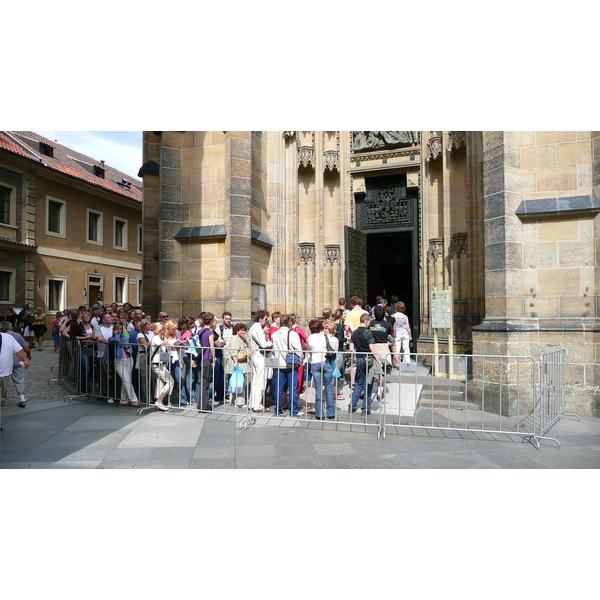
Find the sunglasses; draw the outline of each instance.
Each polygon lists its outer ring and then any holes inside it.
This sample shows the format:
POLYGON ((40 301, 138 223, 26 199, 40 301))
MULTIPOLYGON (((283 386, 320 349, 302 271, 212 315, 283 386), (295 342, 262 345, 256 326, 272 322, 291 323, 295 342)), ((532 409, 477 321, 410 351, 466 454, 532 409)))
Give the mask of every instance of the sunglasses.
POLYGON ((167 318, 170 316, 168 315, 160 315, 159 318, 167 318))

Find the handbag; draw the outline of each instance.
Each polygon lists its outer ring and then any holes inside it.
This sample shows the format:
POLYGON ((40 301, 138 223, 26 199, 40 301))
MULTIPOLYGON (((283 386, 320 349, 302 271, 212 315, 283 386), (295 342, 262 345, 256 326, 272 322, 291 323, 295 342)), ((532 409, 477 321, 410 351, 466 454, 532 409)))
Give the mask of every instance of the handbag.
POLYGON ((244 376, 243 371, 241 367, 237 367, 232 373, 232 374, 229 380, 228 392, 235 394, 239 394, 244 392, 244 376))
POLYGON ((252 352, 250 348, 246 347, 247 348, 241 349, 239 350, 237 356, 238 362, 246 362, 248 358, 252 356, 252 352))
MULTIPOLYGON (((289 365, 296 366, 300 364, 300 358, 297 354, 293 353, 288 353, 285 357, 285 361, 286 365, 289 365)), ((288 331, 287 346, 289 350, 290 342, 290 340, 289 342, 291 331, 288 331)))
POLYGON ((341 373, 339 369, 337 364, 337 360, 333 360, 332 363, 332 377, 335 378, 339 378, 341 377, 341 373))
POLYGON ((309 385, 311 386, 306 387, 304 397, 306 403, 308 404, 312 404, 316 403, 316 389, 314 385, 315 384, 309 385))

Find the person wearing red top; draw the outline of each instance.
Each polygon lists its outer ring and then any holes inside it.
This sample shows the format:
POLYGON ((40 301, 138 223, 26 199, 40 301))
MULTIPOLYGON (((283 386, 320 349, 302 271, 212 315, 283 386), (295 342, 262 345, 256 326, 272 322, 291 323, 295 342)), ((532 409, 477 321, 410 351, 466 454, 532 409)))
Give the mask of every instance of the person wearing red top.
POLYGON ((280 320, 282 313, 278 311, 276 311, 272 313, 271 317, 273 321, 273 323, 270 328, 269 331, 269 340, 272 340, 273 333, 275 333, 280 327, 280 320))

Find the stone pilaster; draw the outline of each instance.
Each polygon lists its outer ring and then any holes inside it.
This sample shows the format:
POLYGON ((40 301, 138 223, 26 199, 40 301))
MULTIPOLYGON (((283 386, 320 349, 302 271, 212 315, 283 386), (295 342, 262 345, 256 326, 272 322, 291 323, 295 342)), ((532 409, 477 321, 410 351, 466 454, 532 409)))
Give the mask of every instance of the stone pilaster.
POLYGON ((251 230, 252 214, 252 189, 251 185, 252 169, 252 141, 251 132, 227 132, 225 142, 225 219, 229 232, 225 245, 226 264, 225 269, 225 297, 230 311, 236 315, 251 315, 251 286, 252 264, 251 230))

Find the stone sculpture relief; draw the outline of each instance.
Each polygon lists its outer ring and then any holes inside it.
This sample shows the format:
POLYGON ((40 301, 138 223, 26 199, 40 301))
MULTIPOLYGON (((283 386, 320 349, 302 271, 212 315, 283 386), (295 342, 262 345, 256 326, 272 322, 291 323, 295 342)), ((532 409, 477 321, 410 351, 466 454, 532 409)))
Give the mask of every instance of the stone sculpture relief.
POLYGON ((420 141, 419 131, 357 131, 352 133, 354 133, 353 150, 356 151, 377 149, 386 148, 393 148, 401 146, 414 145, 420 141))

